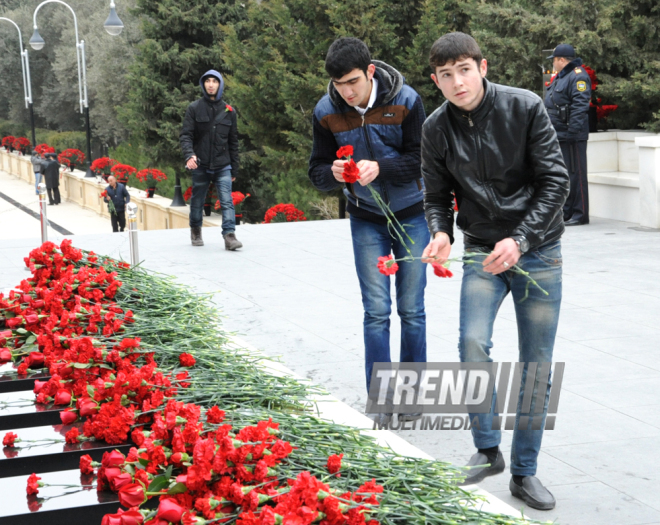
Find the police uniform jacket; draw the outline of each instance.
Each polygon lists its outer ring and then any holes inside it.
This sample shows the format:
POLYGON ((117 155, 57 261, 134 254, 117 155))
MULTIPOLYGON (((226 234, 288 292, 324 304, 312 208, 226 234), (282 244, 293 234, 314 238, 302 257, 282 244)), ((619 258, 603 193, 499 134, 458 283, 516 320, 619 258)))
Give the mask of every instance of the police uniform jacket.
POLYGON ((591 83, 589 75, 585 70, 581 59, 577 58, 571 62, 559 73, 548 87, 544 103, 557 134, 559 141, 571 142, 588 140, 589 134, 589 120, 588 115, 591 96, 591 83), (560 118, 559 107, 568 106, 568 122, 563 122, 560 118))

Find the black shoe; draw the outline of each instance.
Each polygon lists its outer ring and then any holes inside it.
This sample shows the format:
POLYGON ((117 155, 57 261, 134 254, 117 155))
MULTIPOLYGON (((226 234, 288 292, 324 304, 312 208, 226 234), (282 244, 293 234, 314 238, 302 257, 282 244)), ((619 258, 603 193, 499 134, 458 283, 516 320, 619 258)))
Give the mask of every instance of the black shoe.
POLYGON ((463 468, 463 471, 466 476, 465 480, 457 484, 461 486, 469 485, 481 482, 484 479, 489 476, 495 475, 503 472, 505 468, 505 462, 501 451, 498 451, 497 457, 493 464, 489 465, 490 462, 485 454, 478 452, 471 457, 466 467, 473 467, 471 468, 463 468), (476 467, 478 465, 486 465, 488 466, 476 467))
POLYGON ((554 497, 542 484, 539 479, 534 476, 527 476, 523 478, 521 486, 516 484, 512 478, 509 485, 510 491, 513 496, 522 500, 530 507, 539 510, 550 510, 555 507, 556 501, 554 497))
POLYGON ((580 220, 571 218, 570 220, 564 222, 565 226, 585 225, 590 223, 589 222, 588 220, 580 220))
POLYGON ((379 429, 382 427, 389 425, 392 419, 393 414, 389 413, 368 413, 366 414, 374 423, 373 429, 379 429))
POLYGON ((420 412, 416 413, 399 413, 398 416, 398 420, 406 422, 413 421, 417 420, 421 418, 423 414, 420 412))
POLYGON ((191 242, 193 246, 204 246, 204 243, 202 238, 201 227, 191 227, 191 242))

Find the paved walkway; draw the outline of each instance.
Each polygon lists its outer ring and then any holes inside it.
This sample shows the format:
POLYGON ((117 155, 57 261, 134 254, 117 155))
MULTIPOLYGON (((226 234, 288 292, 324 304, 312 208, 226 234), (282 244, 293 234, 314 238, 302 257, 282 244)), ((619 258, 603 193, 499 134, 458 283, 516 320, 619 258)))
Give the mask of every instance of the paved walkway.
MULTIPOLYGON (((556 360, 567 362, 555 431, 546 431, 537 473, 559 500, 555 510, 547 512, 524 509, 529 516, 574 525, 608 524, 627 525, 660 524, 660 286, 660 233, 635 230, 631 224, 593 218, 592 225, 569 229, 564 237, 564 300, 555 353, 556 360)), ((288 368, 321 384, 348 404, 362 411, 365 404, 362 331, 362 308, 353 263, 348 220, 240 226, 237 233, 245 248, 238 253, 223 250, 220 228, 204 228, 205 248, 190 247, 188 230, 140 232, 140 253, 147 268, 171 275, 203 292, 211 292, 226 317, 225 326, 270 355, 279 355, 288 368)), ((427 290, 428 354, 429 361, 456 361, 460 267, 454 267, 456 278, 447 280, 430 276, 427 290)), ((426 431, 399 432, 402 437, 436 458, 462 464, 474 451, 467 431, 426 431)), ((19 283, 27 275, 21 261, 38 243, 38 232, 27 234, 23 238, 5 239, 0 250, 0 291, 19 283)), ((493 356, 500 361, 517 360, 517 336, 513 306, 509 298, 503 305, 495 327, 493 356)), ((130 258, 126 234, 86 234, 80 230, 73 245, 126 259, 130 258)), ((517 509, 523 504, 508 494, 508 474, 487 479, 481 486, 517 509)), ((512 433, 504 432, 503 447, 508 463, 512 433)), ((400 335, 396 318, 392 327, 393 349, 400 335)), ((2 233, 13 226, 0 215, 2 233)))

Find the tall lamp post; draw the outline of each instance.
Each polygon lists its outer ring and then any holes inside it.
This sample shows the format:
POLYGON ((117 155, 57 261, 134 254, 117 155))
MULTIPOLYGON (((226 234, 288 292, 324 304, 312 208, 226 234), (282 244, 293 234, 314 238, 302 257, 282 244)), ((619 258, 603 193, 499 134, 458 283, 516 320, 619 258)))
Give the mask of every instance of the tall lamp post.
MULTIPOLYGON (((85 46, 84 40, 79 40, 77 18, 75 12, 69 5, 61 0, 45 0, 36 8, 33 17, 34 32, 29 42, 32 48, 36 50, 40 50, 44 47, 45 43, 38 30, 37 19, 37 14, 41 7, 49 3, 53 2, 64 5, 71 11, 74 21, 79 87, 79 98, 80 110, 85 116, 86 136, 87 158, 86 162, 87 166, 86 177, 95 177, 90 168, 92 159, 91 146, 91 133, 86 75, 85 46)), ((110 15, 104 25, 106 31, 112 35, 118 35, 124 27, 116 14, 114 0, 111 0, 110 7, 110 15)))
POLYGON ((34 117, 33 105, 31 87, 31 82, 28 55, 28 51, 23 49, 22 34, 18 25, 13 21, 4 17, 0 17, 0 20, 4 20, 9 22, 15 26, 19 35, 19 41, 21 60, 24 90, 25 107, 29 109, 31 126, 32 140, 32 150, 36 145, 36 141, 34 117))

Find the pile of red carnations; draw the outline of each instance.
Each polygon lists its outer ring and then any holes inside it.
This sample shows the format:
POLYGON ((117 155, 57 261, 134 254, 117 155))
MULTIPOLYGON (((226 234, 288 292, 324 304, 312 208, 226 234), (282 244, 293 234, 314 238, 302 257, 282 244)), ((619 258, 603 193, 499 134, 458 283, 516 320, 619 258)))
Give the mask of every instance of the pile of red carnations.
MULTIPOLYGON (((117 450, 105 454, 97 464, 88 454, 80 459, 81 473, 96 476, 96 488, 116 492, 123 508, 104 517, 102 525, 150 525, 224 523, 243 525, 344 525, 474 523, 498 525, 528 523, 526 519, 487 513, 474 508, 480 497, 455 485, 461 471, 445 463, 399 456, 354 428, 338 425, 315 416, 309 396, 316 390, 290 377, 271 374, 261 366, 265 358, 231 343, 229 337, 219 328, 216 305, 172 280, 117 261, 73 248, 68 240, 59 247, 49 242, 32 251, 25 262, 33 274, 6 297, 0 295, 0 360, 14 362, 20 375, 47 368, 50 380, 35 382, 36 402, 60 406, 62 423, 71 425, 65 440, 72 444, 87 440, 104 440, 112 445, 131 441, 134 445, 125 456, 117 450)), ((36 473, 29 477, 25 492, 40 501, 39 489, 46 486, 36 473)), ((2 445, 12 449, 22 445, 20 434, 6 433, 2 445)))
POLYGON ((107 179, 111 173, 111 168, 117 164, 118 162, 114 159, 107 157, 102 157, 94 160, 90 165, 90 169, 95 175, 100 176, 107 181, 107 179))
MULTIPOLYGON (((205 409, 196 404, 176 401, 177 393, 188 387, 188 372, 166 373, 158 368, 153 352, 142 352, 139 338, 122 337, 126 326, 134 322, 133 312, 122 308, 113 300, 122 284, 115 271, 109 271, 92 252, 85 255, 65 239, 59 248, 50 242, 32 251, 25 261, 33 275, 5 298, 0 295, 0 307, 6 329, 0 333, 3 361, 22 359, 17 374, 26 375, 29 369, 47 368, 52 377, 46 381, 35 381, 36 403, 61 405, 60 420, 68 426, 82 420, 65 434, 67 444, 88 440, 103 440, 111 444, 125 443, 129 437, 135 445, 126 457, 117 451, 105 455, 100 465, 83 455, 79 468, 87 475, 97 469, 97 489, 118 492, 120 503, 129 509, 106 517, 103 523, 145 523, 153 525, 203 523, 207 520, 227 521, 234 518, 242 525, 320 522, 327 525, 377 523, 368 519, 370 509, 378 503, 375 495, 383 489, 371 481, 355 492, 338 493, 305 471, 295 479, 283 478, 276 467, 293 452, 291 444, 278 438, 278 424, 269 419, 236 431, 230 424, 224 423, 225 413, 217 406, 205 409), (152 497, 161 498, 156 511, 138 508, 152 497)), ((195 367, 196 357, 184 352, 178 356, 180 368, 195 367)), ((41 483, 35 473, 28 482, 27 494, 37 494, 41 483)), ((3 444, 11 447, 19 436, 6 434, 3 444)), ((338 471, 337 460, 331 461, 333 473, 338 471)), ((126 269, 125 263, 115 263, 117 269, 126 269)))

